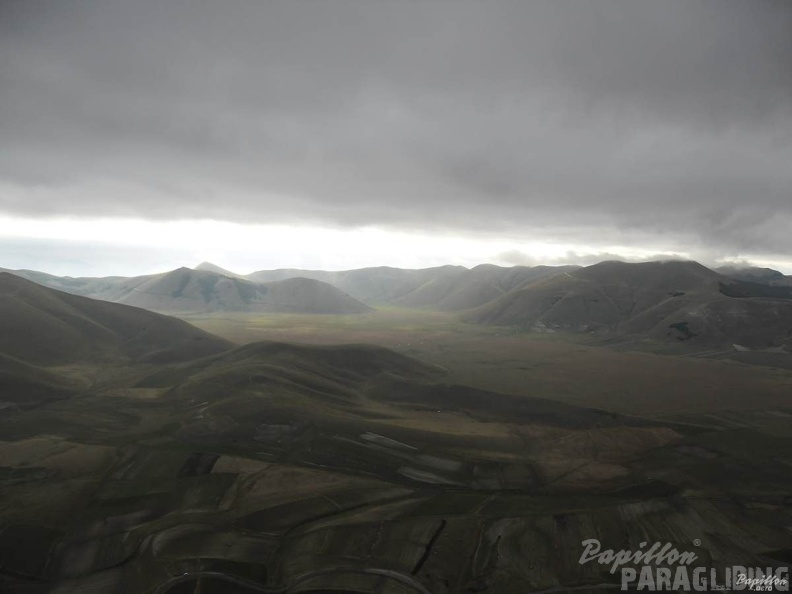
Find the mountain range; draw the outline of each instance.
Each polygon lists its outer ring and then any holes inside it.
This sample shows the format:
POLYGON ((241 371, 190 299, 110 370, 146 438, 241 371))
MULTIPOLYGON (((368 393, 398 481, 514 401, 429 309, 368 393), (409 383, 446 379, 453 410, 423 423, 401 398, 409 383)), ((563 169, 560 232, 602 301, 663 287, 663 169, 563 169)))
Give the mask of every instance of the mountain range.
POLYGON ((384 267, 339 271, 284 269, 258 271, 242 276, 206 262, 193 269, 183 268, 160 274, 136 277, 69 278, 32 271, 10 271, 50 287, 88 297, 125 304, 165 313, 246 312, 349 314, 370 312, 376 305, 455 312, 466 322, 541 332, 568 331, 609 338, 633 336, 702 346, 715 345, 739 349, 789 351, 792 347, 792 281, 776 270, 755 268, 723 268, 712 270, 693 261, 673 261, 634 263, 608 261, 589 266, 506 266, 482 265, 469 269, 455 265, 415 270, 384 267))
POLYGON ((342 314, 363 313, 372 309, 328 283, 302 277, 292 277, 272 282, 254 282, 205 270, 194 270, 183 267, 166 273, 134 277, 73 278, 52 276, 41 272, 22 270, 13 273, 46 286, 82 296, 125 304, 165 313, 197 313, 217 311, 342 314))
POLYGON ((466 313, 465 319, 474 323, 514 326, 540 331, 563 330, 625 336, 637 335, 651 338, 717 344, 730 343, 753 349, 792 348, 792 292, 787 288, 775 287, 728 278, 695 262, 685 261, 650 262, 637 264, 609 261, 561 274, 523 286, 481 307, 466 313))
POLYGON ((182 268, 165 273, 134 277, 61 277, 37 271, 1 269, 49 287, 83 296, 117 302, 169 313, 180 313, 206 311, 261 311, 307 313, 358 313, 370 311, 369 306, 386 305, 459 311, 485 304, 526 283, 579 268, 575 266, 502 267, 486 264, 470 269, 459 266, 445 266, 423 269, 404 269, 389 267, 377 267, 343 271, 284 269, 258 271, 242 276, 204 261, 194 269, 182 268))

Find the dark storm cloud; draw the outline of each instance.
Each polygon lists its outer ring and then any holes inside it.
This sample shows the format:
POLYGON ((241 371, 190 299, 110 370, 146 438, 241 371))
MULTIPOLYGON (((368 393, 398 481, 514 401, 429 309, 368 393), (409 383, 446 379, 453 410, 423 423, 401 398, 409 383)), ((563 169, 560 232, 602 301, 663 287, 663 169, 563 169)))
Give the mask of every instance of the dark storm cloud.
POLYGON ((672 250, 701 246, 727 254, 748 251, 785 253, 792 211, 792 2, 753 0, 458 2, 291 1, 287 2, 0 1, 0 209, 6 213, 141 216, 155 218, 207 217, 256 222, 307 220, 345 225, 384 224, 413 228, 445 227, 480 233, 507 231, 580 242, 606 243, 614 236, 654 238, 672 250))

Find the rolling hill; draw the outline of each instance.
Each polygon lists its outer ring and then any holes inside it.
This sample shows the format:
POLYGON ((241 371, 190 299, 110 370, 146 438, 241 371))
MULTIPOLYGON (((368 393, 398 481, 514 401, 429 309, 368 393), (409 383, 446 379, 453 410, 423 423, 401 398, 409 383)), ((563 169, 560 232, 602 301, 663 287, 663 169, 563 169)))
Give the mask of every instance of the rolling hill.
MULTIPOLYGON (((363 302, 373 305, 394 305, 411 308, 427 308, 448 311, 458 311, 482 305, 496 298, 526 282, 555 275, 568 270, 575 270, 577 266, 502 267, 490 264, 483 264, 470 269, 460 266, 445 266, 423 269, 404 269, 389 267, 376 267, 342 271, 323 271, 290 269, 264 270, 251 273, 244 278, 261 282, 304 276, 332 284, 363 302)), ((210 263, 202 263, 198 268, 206 270, 223 270, 210 263)))
POLYGON ((362 313, 370 311, 369 307, 327 283, 307 278, 290 278, 280 281, 258 283, 206 270, 194 270, 184 267, 166 273, 133 277, 76 278, 60 277, 27 270, 10 272, 46 286, 82 296, 129 305, 163 313, 192 313, 216 311, 278 312, 303 313, 362 313))
POLYGON ((152 277, 137 285, 123 295, 116 298, 117 302, 162 312, 246 311, 251 312, 288 312, 292 313, 341 314, 363 313, 370 311, 369 307, 327 283, 307 278, 294 278, 264 283, 256 283, 240 279, 227 277, 217 273, 181 268, 164 274, 152 277))
POLYGON ((786 276, 779 271, 770 268, 752 267, 725 266, 714 269, 716 272, 734 280, 764 284, 774 286, 785 286, 792 287, 792 277, 786 276))
POLYGON ((343 271, 323 271, 290 269, 264 270, 251 273, 245 278, 258 282, 263 282, 300 277, 311 278, 329 283, 356 298, 371 305, 391 304, 427 283, 446 278, 452 278, 467 270, 459 266, 445 266, 423 269, 403 269, 383 266, 343 271))
POLYGON ((618 262, 605 262, 525 285, 488 304, 469 312, 466 319, 475 323, 514 326, 541 331, 567 330, 617 336, 633 335, 706 344, 735 344, 752 349, 792 348, 792 298, 780 289, 771 295, 763 285, 732 280, 695 262, 670 261, 633 264, 618 262))
POLYGON ((81 296, 113 301, 114 296, 121 296, 132 287, 152 276, 130 277, 115 276, 105 277, 80 277, 58 276, 38 271, 22 269, 15 270, 0 268, 0 272, 7 272, 45 286, 54 289, 81 296))
POLYGON ((0 411, 30 408, 49 402, 68 398, 77 392, 78 386, 58 374, 54 373, 4 354, 0 353, 0 411))
POLYGON ((483 305, 494 300, 528 282, 551 277, 567 271, 576 270, 577 266, 502 267, 484 263, 471 269, 462 269, 451 275, 434 278, 395 301, 396 304, 407 307, 426 308, 435 308, 446 311, 460 311, 483 305))
POLYGON ((0 353, 36 365, 52 365, 87 361, 96 362, 128 361, 135 362, 153 362, 182 361, 221 352, 229 348, 232 344, 179 320, 133 307, 90 299, 47 288, 9 273, 0 273, 0 353))

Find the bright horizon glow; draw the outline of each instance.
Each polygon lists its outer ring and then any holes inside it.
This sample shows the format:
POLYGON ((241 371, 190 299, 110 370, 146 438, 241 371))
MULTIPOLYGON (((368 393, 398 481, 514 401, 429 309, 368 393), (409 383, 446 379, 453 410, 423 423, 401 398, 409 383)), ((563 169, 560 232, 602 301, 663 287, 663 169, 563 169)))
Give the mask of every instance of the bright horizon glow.
MULTIPOLYGON (((450 264, 471 267, 485 263, 511 266, 516 264, 533 265, 589 264, 616 257, 630 261, 670 258, 697 259, 707 265, 718 265, 718 260, 653 245, 640 249, 623 245, 587 245, 530 240, 519 237, 492 237, 384 229, 373 226, 343 229, 314 226, 244 224, 209 220, 155 221, 139 219, 40 219, 0 216, 1 268, 28 268, 54 274, 74 276, 138 275, 162 272, 181 266, 192 267, 205 260, 236 273, 245 274, 258 270, 286 268, 341 270, 378 266, 421 268, 450 264)), ((740 254, 727 260, 775 268, 788 275, 792 269, 792 262, 755 255, 740 254)))

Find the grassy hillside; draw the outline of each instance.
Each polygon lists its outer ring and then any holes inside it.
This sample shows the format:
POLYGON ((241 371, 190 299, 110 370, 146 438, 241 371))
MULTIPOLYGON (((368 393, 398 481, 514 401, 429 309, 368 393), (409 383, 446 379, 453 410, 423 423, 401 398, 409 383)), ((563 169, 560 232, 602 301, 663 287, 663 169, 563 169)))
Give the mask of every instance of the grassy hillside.
POLYGON ((263 283, 255 283, 236 278, 230 278, 214 272, 192 270, 185 267, 150 278, 116 299, 117 302, 162 312, 244 311, 261 312, 334 313, 360 313, 369 311, 369 307, 327 283, 310 279, 299 278, 263 283))
POLYGON ((151 275, 136 277, 123 277, 119 276, 103 277, 62 277, 31 270, 16 270, 0 269, 0 272, 7 272, 45 286, 54 289, 81 296, 112 301, 132 290, 136 286, 156 276, 151 275))
POLYGON ((90 299, 50 289, 8 273, 0 273, 0 353, 35 364, 57 364, 86 361, 173 361, 186 360, 223 351, 229 347, 229 343, 179 320, 137 308, 90 299))
POLYGON ((446 311, 457 311, 474 308, 492 301, 525 283, 553 276, 577 268, 573 266, 562 266, 558 267, 544 266, 531 267, 517 266, 508 268, 491 265, 481 265, 469 270, 465 269, 454 275, 434 278, 397 300, 396 304, 404 307, 435 308, 446 311))
POLYGON ((0 415, 18 409, 32 408, 42 404, 70 397, 78 391, 79 386, 76 382, 70 381, 59 374, 0 353, 0 415))
POLYGON ((758 290, 760 286, 729 279, 694 262, 672 262, 635 263, 606 262, 526 285, 468 313, 465 318, 473 323, 513 326, 541 331, 565 330, 606 334, 617 336, 633 335, 705 344, 735 344, 758 349, 792 347, 792 300, 781 290, 769 295, 770 288, 758 290))

